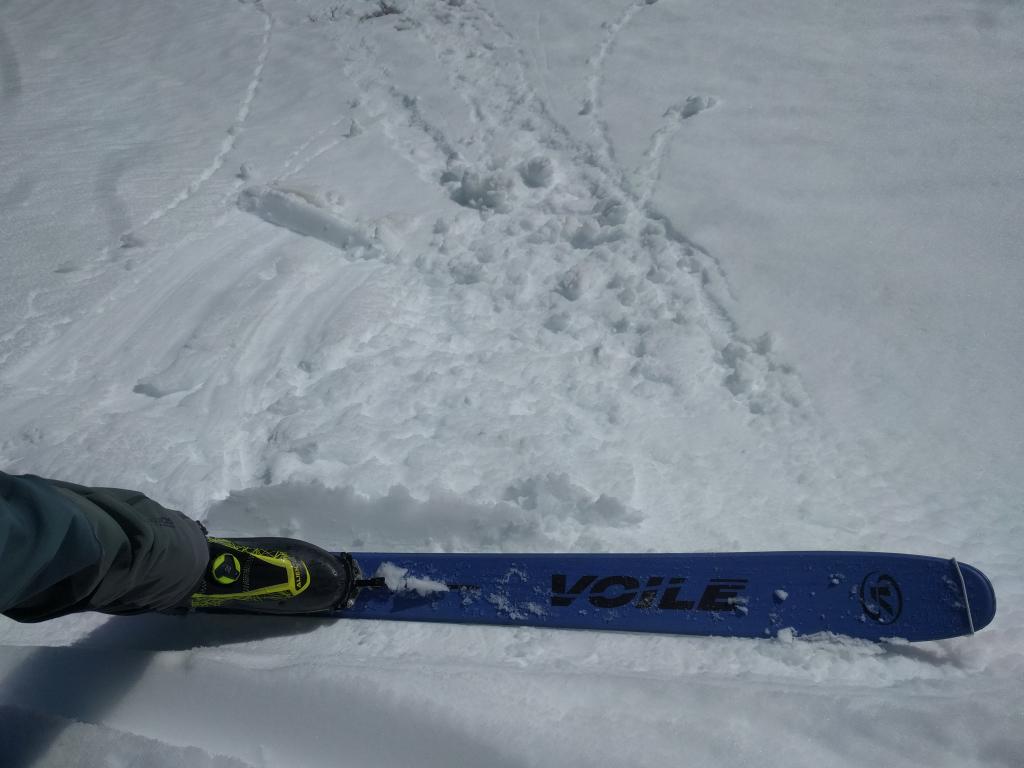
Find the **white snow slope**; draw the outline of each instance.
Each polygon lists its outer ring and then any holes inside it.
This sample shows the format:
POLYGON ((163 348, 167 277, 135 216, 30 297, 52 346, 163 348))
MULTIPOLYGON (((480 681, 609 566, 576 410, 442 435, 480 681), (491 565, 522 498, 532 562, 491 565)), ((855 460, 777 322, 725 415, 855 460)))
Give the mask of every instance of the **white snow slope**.
POLYGON ((0 20, 0 468, 138 489, 205 520, 217 534, 290 534, 342 549, 446 551, 661 551, 846 548, 955 556, 988 572, 1000 598, 995 623, 974 637, 907 647, 816 637, 757 641, 382 623, 79 615, 32 627, 0 619, 0 765, 37 766, 935 766, 1024 765, 1024 331, 1024 216, 1024 6, 1007 0, 692 2, 685 0, 397 0, 392 4, 311 0, 7 0, 0 20))

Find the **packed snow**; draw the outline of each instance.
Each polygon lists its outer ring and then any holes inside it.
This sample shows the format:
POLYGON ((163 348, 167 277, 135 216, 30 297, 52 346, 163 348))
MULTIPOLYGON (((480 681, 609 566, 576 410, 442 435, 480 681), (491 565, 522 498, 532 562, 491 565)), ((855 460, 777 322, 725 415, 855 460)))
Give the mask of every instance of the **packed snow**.
POLYGON ((288 535, 349 551, 696 551, 786 549, 880 549, 960 558, 991 576, 1000 602, 994 623, 973 637, 921 644, 872 644, 834 637, 746 640, 382 622, 81 614, 30 627, 0 618, 0 760, 6 768, 37 766, 668 766, 1020 766, 1024 760, 1024 473, 1024 268, 1020 200, 1024 198, 1024 7, 1008 0, 831 3, 661 0, 347 0, 6 1, 0 15, 0 469, 139 489, 198 518, 219 535, 288 535))

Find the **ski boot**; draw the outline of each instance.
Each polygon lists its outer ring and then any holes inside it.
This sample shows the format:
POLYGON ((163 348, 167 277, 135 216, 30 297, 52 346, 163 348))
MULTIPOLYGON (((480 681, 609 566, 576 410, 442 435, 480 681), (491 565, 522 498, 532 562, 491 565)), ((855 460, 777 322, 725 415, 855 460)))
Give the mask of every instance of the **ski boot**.
POLYGON ((190 609, 282 615, 319 613, 346 607, 354 594, 357 569, 351 557, 345 554, 336 556, 314 545, 299 540, 283 538, 255 538, 225 539, 208 537, 210 558, 206 573, 187 601, 190 609))

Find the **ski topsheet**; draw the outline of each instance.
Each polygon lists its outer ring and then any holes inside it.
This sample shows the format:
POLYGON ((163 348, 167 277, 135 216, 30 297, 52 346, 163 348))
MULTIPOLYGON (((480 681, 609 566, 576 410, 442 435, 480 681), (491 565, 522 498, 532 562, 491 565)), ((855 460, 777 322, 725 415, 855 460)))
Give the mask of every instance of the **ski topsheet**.
POLYGON ((970 634, 990 623, 995 613, 995 596, 991 583, 979 570, 954 560, 903 554, 829 551, 685 554, 440 554, 352 553, 361 573, 360 588, 351 606, 334 614, 340 618, 382 619, 746 637, 773 637, 784 631, 802 635, 828 632, 876 641, 897 638, 913 641, 932 640, 970 634))

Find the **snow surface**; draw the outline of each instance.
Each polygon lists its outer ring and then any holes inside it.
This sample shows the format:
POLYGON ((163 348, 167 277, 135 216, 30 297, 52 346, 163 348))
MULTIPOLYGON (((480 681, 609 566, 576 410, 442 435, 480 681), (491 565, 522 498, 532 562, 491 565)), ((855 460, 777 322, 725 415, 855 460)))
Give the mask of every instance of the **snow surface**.
POLYGON ((31 627, 0 619, 0 743, 3 767, 84 765, 663 766, 1018 766, 1024 763, 1024 564, 1024 352, 1021 200, 1024 196, 1024 6, 1007 0, 705 2, 604 0, 396 0, 387 15, 375 1, 7 1, 0 20, 0 467, 141 490, 204 519, 216 534, 290 534, 342 549, 448 551, 668 551, 811 548, 882 549, 958 557, 991 575, 1000 601, 995 623, 975 637, 910 646, 788 637, 751 641, 412 624, 78 615, 31 627))

